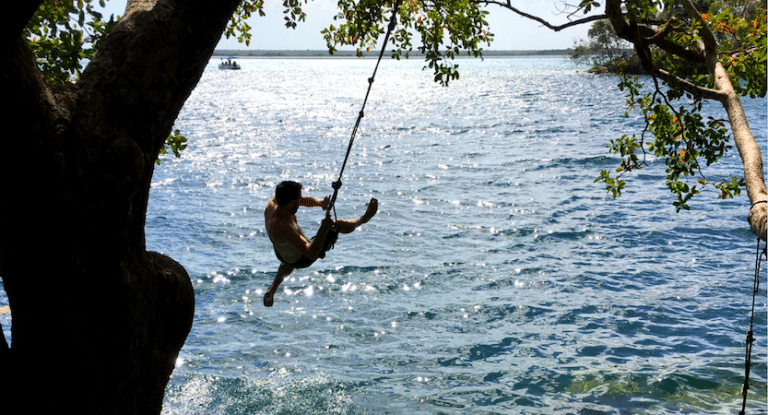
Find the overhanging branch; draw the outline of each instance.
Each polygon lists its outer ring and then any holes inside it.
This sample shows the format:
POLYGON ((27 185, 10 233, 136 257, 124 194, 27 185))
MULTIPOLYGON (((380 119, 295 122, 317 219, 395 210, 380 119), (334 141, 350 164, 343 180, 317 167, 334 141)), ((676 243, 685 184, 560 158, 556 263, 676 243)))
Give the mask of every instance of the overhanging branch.
POLYGON ((505 2, 492 0, 482 0, 477 3, 488 5, 495 5, 509 10, 523 17, 540 23, 544 26, 556 32, 560 31, 567 28, 600 20, 605 20, 608 16, 604 14, 589 16, 584 18, 571 21, 561 25, 555 25, 550 23, 544 19, 525 12, 511 5, 510 1, 505 2))
POLYGON ((707 23, 703 19, 700 13, 690 0, 681 0, 681 3, 691 19, 695 20, 700 24, 699 34, 704 43, 705 49, 708 53, 717 51, 717 42, 714 34, 707 23))
POLYGON ((705 64, 705 60, 701 55, 682 46, 674 42, 668 40, 667 35, 673 32, 674 30, 671 24, 665 26, 660 29, 655 29, 649 26, 642 24, 637 24, 637 30, 638 34, 643 37, 644 43, 650 45, 654 45, 666 52, 679 57, 690 62, 705 64))
POLYGON ((662 69, 657 68, 654 74, 669 84, 679 88, 697 97, 719 101, 721 102, 727 98, 727 95, 717 90, 702 87, 694 84, 684 79, 670 73, 662 69))

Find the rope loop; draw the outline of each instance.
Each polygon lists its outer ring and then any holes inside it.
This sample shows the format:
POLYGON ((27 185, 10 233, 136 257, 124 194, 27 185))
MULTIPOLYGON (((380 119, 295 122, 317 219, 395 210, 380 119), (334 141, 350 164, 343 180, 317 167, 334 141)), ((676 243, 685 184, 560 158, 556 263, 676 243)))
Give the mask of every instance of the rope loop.
POLYGON ((341 188, 342 184, 341 180, 337 180, 332 183, 332 188, 335 190, 337 190, 341 188))

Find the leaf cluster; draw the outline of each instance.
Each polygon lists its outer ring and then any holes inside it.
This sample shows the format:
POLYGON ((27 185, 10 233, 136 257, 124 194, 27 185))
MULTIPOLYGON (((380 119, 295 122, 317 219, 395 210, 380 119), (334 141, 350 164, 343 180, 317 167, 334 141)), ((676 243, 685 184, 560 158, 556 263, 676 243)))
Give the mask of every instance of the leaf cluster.
POLYGON ((245 0, 239 4, 237 9, 230 19, 230 23, 226 27, 224 34, 227 39, 231 37, 236 37, 239 43, 244 43, 249 47, 252 35, 250 33, 251 27, 247 20, 255 13, 262 17, 266 15, 263 10, 264 0, 245 0))
POLYGON ((625 185, 622 174, 645 166, 647 153, 664 160, 667 168, 666 186, 678 198, 673 204, 677 211, 689 208, 688 202, 710 183, 719 191, 717 196, 724 199, 738 195, 745 184, 742 177, 717 178, 711 181, 704 173, 704 168, 720 160, 730 148, 730 134, 724 121, 702 116, 703 101, 716 94, 714 78, 702 59, 697 59, 702 48, 707 28, 716 34, 718 56, 737 92, 743 96, 764 97, 766 92, 766 38, 765 5, 760 6, 751 20, 735 15, 726 7, 713 15, 685 16, 672 0, 664 0, 660 2, 646 1, 627 2, 626 16, 637 25, 652 28, 655 34, 653 41, 634 46, 644 54, 654 76, 646 78, 623 76, 618 87, 626 93, 628 110, 640 111, 645 121, 645 126, 640 137, 626 135, 610 143, 606 148, 621 157, 621 162, 614 172, 602 171, 596 182, 602 182, 614 197, 620 195, 625 185), (646 80, 652 81, 652 92, 642 92, 646 80), (648 132, 654 139, 645 139, 648 132))
MULTIPOLYGON (((642 93, 639 77, 624 76, 619 86, 621 90, 626 91, 628 108, 642 111, 646 124, 640 137, 623 135, 620 139, 611 141, 607 148, 622 158, 620 165, 615 169, 616 177, 604 170, 596 180, 604 183, 608 191, 614 198, 621 194, 626 182, 620 179, 622 174, 641 168, 646 164, 646 153, 665 160, 667 177, 666 184, 668 188, 678 199, 673 203, 677 211, 689 208, 688 202, 702 190, 710 181, 703 172, 703 168, 717 162, 731 147, 729 143, 730 136, 724 121, 701 115, 703 100, 693 100, 674 108, 668 95, 658 89, 652 93, 642 93), (654 139, 646 141, 646 132, 650 132, 654 139), (642 160, 638 154, 642 152, 642 160)), ((740 187, 744 186, 743 179, 733 177, 714 181, 713 185, 720 191, 719 196, 724 199, 740 194, 740 187)), ((629 110, 624 114, 629 118, 629 110)))
MULTIPOLYGON (((187 138, 181 135, 180 130, 176 130, 168 136, 160 152, 161 155, 169 154, 169 149, 178 159, 181 155, 181 151, 187 148, 187 138)), ((161 164, 160 157, 156 161, 157 166, 161 164)))
POLYGON ((339 0, 338 5, 338 13, 334 19, 341 23, 332 25, 322 31, 330 53, 334 53, 340 46, 354 46, 359 56, 377 47, 378 37, 385 33, 392 8, 399 3, 396 25, 391 38, 392 57, 396 59, 403 57, 408 58, 415 48, 424 55, 427 63, 424 69, 428 68, 432 69, 435 81, 445 85, 459 78, 458 64, 453 63, 453 59, 465 52, 468 56, 482 57, 482 45, 491 43, 494 35, 488 30, 487 13, 477 1, 463 0, 433 0, 429 1, 403 0, 402 2, 365 0, 339 0))
MULTIPOLYGON (((36 57, 43 77, 47 83, 54 85, 67 83, 82 73, 84 61, 92 58, 98 49, 101 42, 117 22, 112 15, 108 21, 104 21, 102 13, 93 4, 94 0, 45 0, 25 28, 23 34, 36 57)), ((105 0, 99 0, 99 5, 102 10, 105 5, 105 0)))
MULTIPOLYGON (((266 16, 264 9, 264 0, 244 0, 240 4, 231 18, 229 23, 226 28, 224 34, 226 38, 235 37, 240 43, 244 43, 249 47, 252 36, 250 32, 252 28, 248 21, 255 13, 262 17, 266 16)), ((306 14, 302 8, 302 4, 306 4, 310 0, 284 0, 283 2, 284 12, 283 10, 285 25, 288 28, 295 29, 298 23, 306 20, 306 14)))
POLYGON ((766 96, 766 9, 764 4, 754 15, 751 19, 742 17, 726 8, 712 16, 703 13, 702 18, 709 23, 719 42, 721 51, 719 58, 732 80, 737 93, 753 98, 766 96))
POLYGON ((595 8, 600 7, 600 3, 594 0, 581 0, 579 4, 579 9, 581 9, 582 10, 584 14, 589 14, 587 13, 591 12, 593 7, 595 8))

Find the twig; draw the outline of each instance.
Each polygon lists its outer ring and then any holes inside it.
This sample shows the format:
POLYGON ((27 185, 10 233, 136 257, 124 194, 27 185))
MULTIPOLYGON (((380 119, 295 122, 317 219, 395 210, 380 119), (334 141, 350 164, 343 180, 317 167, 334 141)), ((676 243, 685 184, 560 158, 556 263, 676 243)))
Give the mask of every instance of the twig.
POLYGON ((500 7, 505 8, 523 17, 540 23, 544 26, 556 32, 560 31, 567 28, 599 20, 603 20, 607 18, 607 15, 603 14, 591 16, 576 20, 560 25, 554 25, 545 20, 544 19, 524 12, 511 5, 509 0, 505 2, 494 0, 481 0, 477 3, 488 5, 496 5, 500 7))

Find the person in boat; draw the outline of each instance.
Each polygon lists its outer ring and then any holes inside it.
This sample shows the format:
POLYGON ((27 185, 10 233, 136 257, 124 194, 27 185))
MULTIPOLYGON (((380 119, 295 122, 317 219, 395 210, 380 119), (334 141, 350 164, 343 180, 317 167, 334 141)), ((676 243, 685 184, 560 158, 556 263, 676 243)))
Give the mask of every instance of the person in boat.
POLYGON ((292 181, 282 181, 276 188, 274 197, 269 201, 265 210, 265 219, 266 229, 277 257, 280 261, 280 265, 272 283, 264 295, 263 303, 267 307, 271 307, 274 302, 274 296, 279 286, 287 276, 291 274, 295 268, 306 268, 313 264, 317 259, 325 257, 325 252, 331 249, 338 233, 345 234, 350 233, 363 224, 368 222, 378 211, 378 202, 376 198, 371 199, 365 212, 359 219, 345 220, 338 220, 334 223, 328 211, 317 233, 312 239, 308 239, 299 225, 296 216, 299 207, 320 207, 327 211, 330 197, 322 199, 302 196, 302 184, 292 181))

